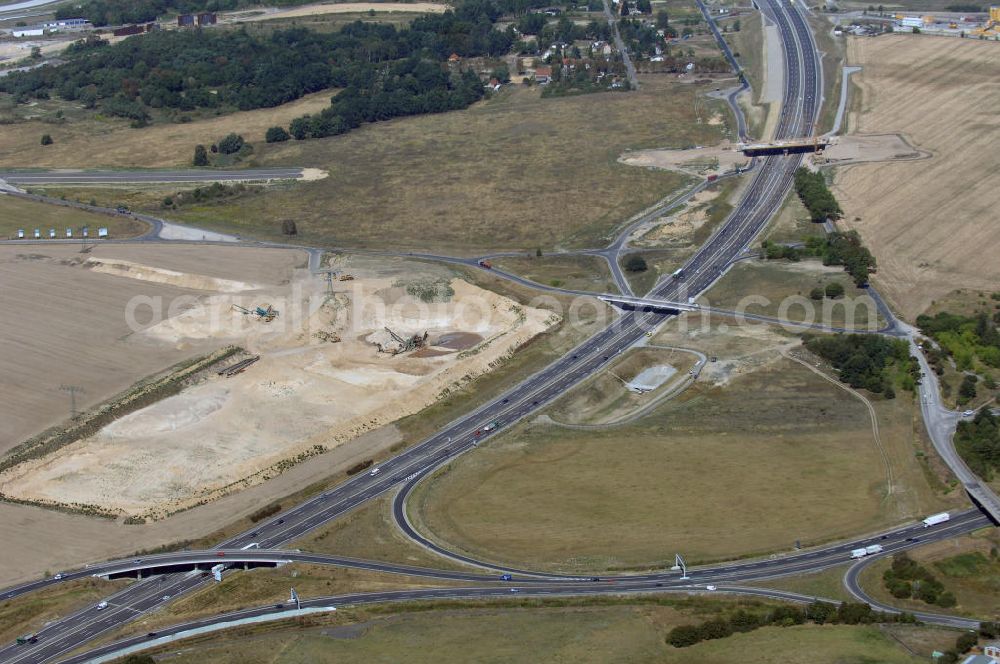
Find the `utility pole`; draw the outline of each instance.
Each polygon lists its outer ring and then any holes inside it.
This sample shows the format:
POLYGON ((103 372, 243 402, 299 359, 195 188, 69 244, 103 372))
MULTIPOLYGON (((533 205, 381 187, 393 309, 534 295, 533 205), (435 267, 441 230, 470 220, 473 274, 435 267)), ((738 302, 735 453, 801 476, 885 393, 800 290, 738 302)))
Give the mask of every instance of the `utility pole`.
POLYGON ((71 418, 77 418, 76 398, 77 394, 81 394, 85 392, 84 387, 73 385, 64 385, 59 386, 59 390, 67 392, 70 394, 71 402, 71 418))

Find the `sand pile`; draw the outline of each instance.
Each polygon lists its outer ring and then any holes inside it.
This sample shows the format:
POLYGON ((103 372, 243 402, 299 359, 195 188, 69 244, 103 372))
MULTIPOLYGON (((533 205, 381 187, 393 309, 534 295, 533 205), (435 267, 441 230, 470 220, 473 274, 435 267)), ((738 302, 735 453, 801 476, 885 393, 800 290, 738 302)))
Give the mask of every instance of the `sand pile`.
POLYGON ((171 285, 184 288, 217 292, 232 293, 259 289, 264 286, 245 282, 180 272, 163 268, 155 267, 120 259, 90 257, 85 264, 97 272, 155 283, 171 285))

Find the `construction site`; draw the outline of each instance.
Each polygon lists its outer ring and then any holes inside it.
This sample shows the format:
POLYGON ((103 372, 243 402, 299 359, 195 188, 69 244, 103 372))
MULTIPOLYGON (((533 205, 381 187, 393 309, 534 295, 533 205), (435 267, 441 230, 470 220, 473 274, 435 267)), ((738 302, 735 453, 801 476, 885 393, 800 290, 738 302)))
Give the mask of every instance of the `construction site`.
POLYGON ((232 345, 244 351, 202 375, 178 393, 116 419, 89 436, 39 458, 30 458, 0 474, 0 493, 22 502, 63 507, 84 506, 97 513, 154 520, 270 479, 307 458, 322 454, 430 405, 455 386, 502 363, 517 348, 558 321, 549 312, 525 307, 460 279, 446 269, 398 259, 345 259, 316 272, 298 268, 284 284, 240 282, 236 271, 226 276, 208 276, 121 259, 97 258, 88 267, 140 285, 154 283, 205 287, 199 296, 190 295, 167 316, 133 333, 129 342, 138 348, 196 349, 232 345), (445 295, 428 301, 410 294, 426 292, 428 283, 445 295))

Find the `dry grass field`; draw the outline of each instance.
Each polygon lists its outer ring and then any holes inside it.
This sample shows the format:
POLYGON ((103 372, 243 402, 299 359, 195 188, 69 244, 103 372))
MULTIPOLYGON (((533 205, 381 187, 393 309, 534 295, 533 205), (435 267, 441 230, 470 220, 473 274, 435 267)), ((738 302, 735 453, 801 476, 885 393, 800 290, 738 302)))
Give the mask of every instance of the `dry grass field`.
MULTIPOLYGON (((502 662, 570 662, 591 663, 618 662, 670 664, 690 663, 711 664, 793 662, 912 664, 925 661, 932 648, 918 648, 913 655, 895 637, 875 626, 805 626, 763 629, 681 649, 665 644, 665 636, 673 626, 700 622, 713 612, 711 607, 669 606, 669 598, 662 607, 651 603, 634 605, 543 607, 526 608, 487 606, 392 614, 359 611, 341 612, 330 624, 306 629, 282 629, 229 633, 197 643, 171 644, 169 661, 187 664, 209 661, 220 664, 358 663, 407 661, 415 664, 459 661, 498 664, 502 662)), ((931 630, 920 628, 912 630, 921 633, 931 630)))
POLYGON ((868 329, 870 320, 875 328, 883 322, 879 320, 875 302, 861 289, 856 288, 849 275, 840 266, 823 266, 819 260, 805 260, 798 262, 750 259, 737 264, 698 301, 718 308, 776 317, 795 322, 811 319, 815 322, 840 327, 852 321, 851 328, 868 329), (828 298, 818 301, 810 299, 810 291, 815 287, 825 288, 830 283, 839 283, 845 288, 845 296, 835 300, 828 298))
POLYGON ((300 242, 386 248, 434 248, 464 255, 499 250, 595 246, 631 215, 670 194, 685 180, 681 174, 633 168, 619 164, 616 159, 627 149, 715 144, 720 140, 724 126, 710 123, 720 108, 701 97, 706 87, 678 83, 662 78, 649 78, 639 92, 542 99, 538 90, 513 87, 465 111, 392 120, 361 128, 341 137, 259 146, 258 164, 315 167, 330 172, 328 179, 269 189, 266 195, 249 196, 227 203, 185 207, 177 215, 184 221, 245 235, 275 236, 281 227, 275 220, 294 218, 297 222, 300 242))
POLYGON ((98 227, 108 227, 110 237, 118 239, 137 236, 148 230, 148 225, 125 216, 113 216, 88 212, 74 208, 46 204, 0 194, 0 238, 16 238, 18 229, 24 229, 26 238, 33 239, 33 232, 36 228, 40 230, 43 238, 48 238, 49 229, 56 228, 57 238, 65 238, 65 229, 69 227, 74 229, 74 237, 81 237, 81 228, 85 226, 90 228, 90 237, 96 237, 98 227))
POLYGON ((598 430, 567 430, 540 420, 518 428, 452 464, 416 491, 410 510, 426 532, 460 550, 517 565, 577 571, 664 565, 676 551, 695 561, 789 549, 797 539, 810 544, 909 519, 939 504, 914 457, 912 407, 898 399, 898 412, 880 413, 881 434, 895 478, 893 496, 887 499, 884 466, 872 437, 868 414, 859 399, 777 354, 780 347, 799 343, 761 328, 740 329, 723 335, 711 333, 665 334, 661 342, 696 347, 718 359, 708 364, 697 385, 634 424, 598 430))
MULTIPOLYGON (((89 113, 71 113, 66 116, 72 119, 62 124, 55 124, 36 118, 5 126, 0 133, 0 168, 149 168, 190 166, 195 145, 215 143, 230 132, 237 131, 256 147, 264 145, 264 134, 267 128, 279 124, 286 125, 295 117, 319 111, 328 106, 333 91, 328 90, 310 95, 280 107, 233 113, 184 124, 164 122, 140 129, 131 129, 127 120, 105 118, 101 119, 89 113), (55 142, 51 145, 39 148, 39 137, 44 133, 50 134, 55 142)), ((53 102, 46 111, 39 110, 38 114, 43 116, 58 109, 53 102)))
POLYGON ((1000 126, 995 110, 1000 102, 1000 52, 996 43, 969 39, 916 38, 903 35, 849 40, 848 63, 865 67, 852 78, 861 89, 860 109, 850 112, 850 131, 860 133, 901 132, 912 146, 933 153, 931 159, 909 162, 851 166, 837 171, 834 190, 845 211, 844 226, 858 230, 877 258, 879 270, 873 281, 904 316, 912 320, 936 299, 958 288, 993 291, 1000 282, 1000 262, 993 259, 1000 249, 1000 226, 995 221, 1000 202, 1000 175, 992 139, 1000 126))
POLYGON ((496 267, 541 284, 575 290, 581 290, 602 293, 617 293, 618 290, 607 264, 602 257, 583 255, 549 255, 538 257, 531 254, 524 257, 504 257, 492 261, 496 267))

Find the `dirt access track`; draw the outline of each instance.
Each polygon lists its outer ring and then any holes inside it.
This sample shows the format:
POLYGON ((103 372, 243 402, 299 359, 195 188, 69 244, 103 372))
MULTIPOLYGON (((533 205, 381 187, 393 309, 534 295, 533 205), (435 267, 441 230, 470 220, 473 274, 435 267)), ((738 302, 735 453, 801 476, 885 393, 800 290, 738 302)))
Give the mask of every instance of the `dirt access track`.
POLYGON ((282 286, 251 282, 237 264, 225 275, 212 276, 150 266, 139 261, 97 256, 89 259, 82 267, 120 280, 204 290, 198 298, 188 294, 173 314, 132 334, 137 348, 179 349, 234 344, 260 356, 259 362, 232 378, 211 374, 177 394, 114 421, 95 434, 39 459, 26 461, 0 474, 0 491, 13 498, 43 504, 92 506, 109 514, 157 519, 270 479, 310 455, 323 453, 430 405, 453 386, 489 369, 554 322, 547 311, 525 307, 456 278, 444 269, 412 263, 387 274, 384 260, 342 265, 355 279, 331 282, 300 269, 282 286), (281 313, 269 324, 234 309, 233 304, 252 309, 269 304, 281 313), (427 338, 424 348, 394 355, 399 346, 386 327, 402 338, 427 338))
POLYGON ((861 89, 860 110, 852 110, 847 117, 851 133, 870 134, 901 133, 915 149, 931 153, 931 158, 897 163, 863 164, 838 169, 834 181, 836 194, 845 212, 843 225, 859 231, 879 262, 874 282, 900 312, 911 321, 937 299, 956 289, 995 291, 1000 280, 1000 263, 993 258, 1000 252, 1000 226, 995 219, 1000 208, 1000 183, 995 138, 1000 130, 1000 46, 994 42, 965 39, 922 38, 913 34, 848 40, 848 63, 864 67, 851 78, 861 89))

